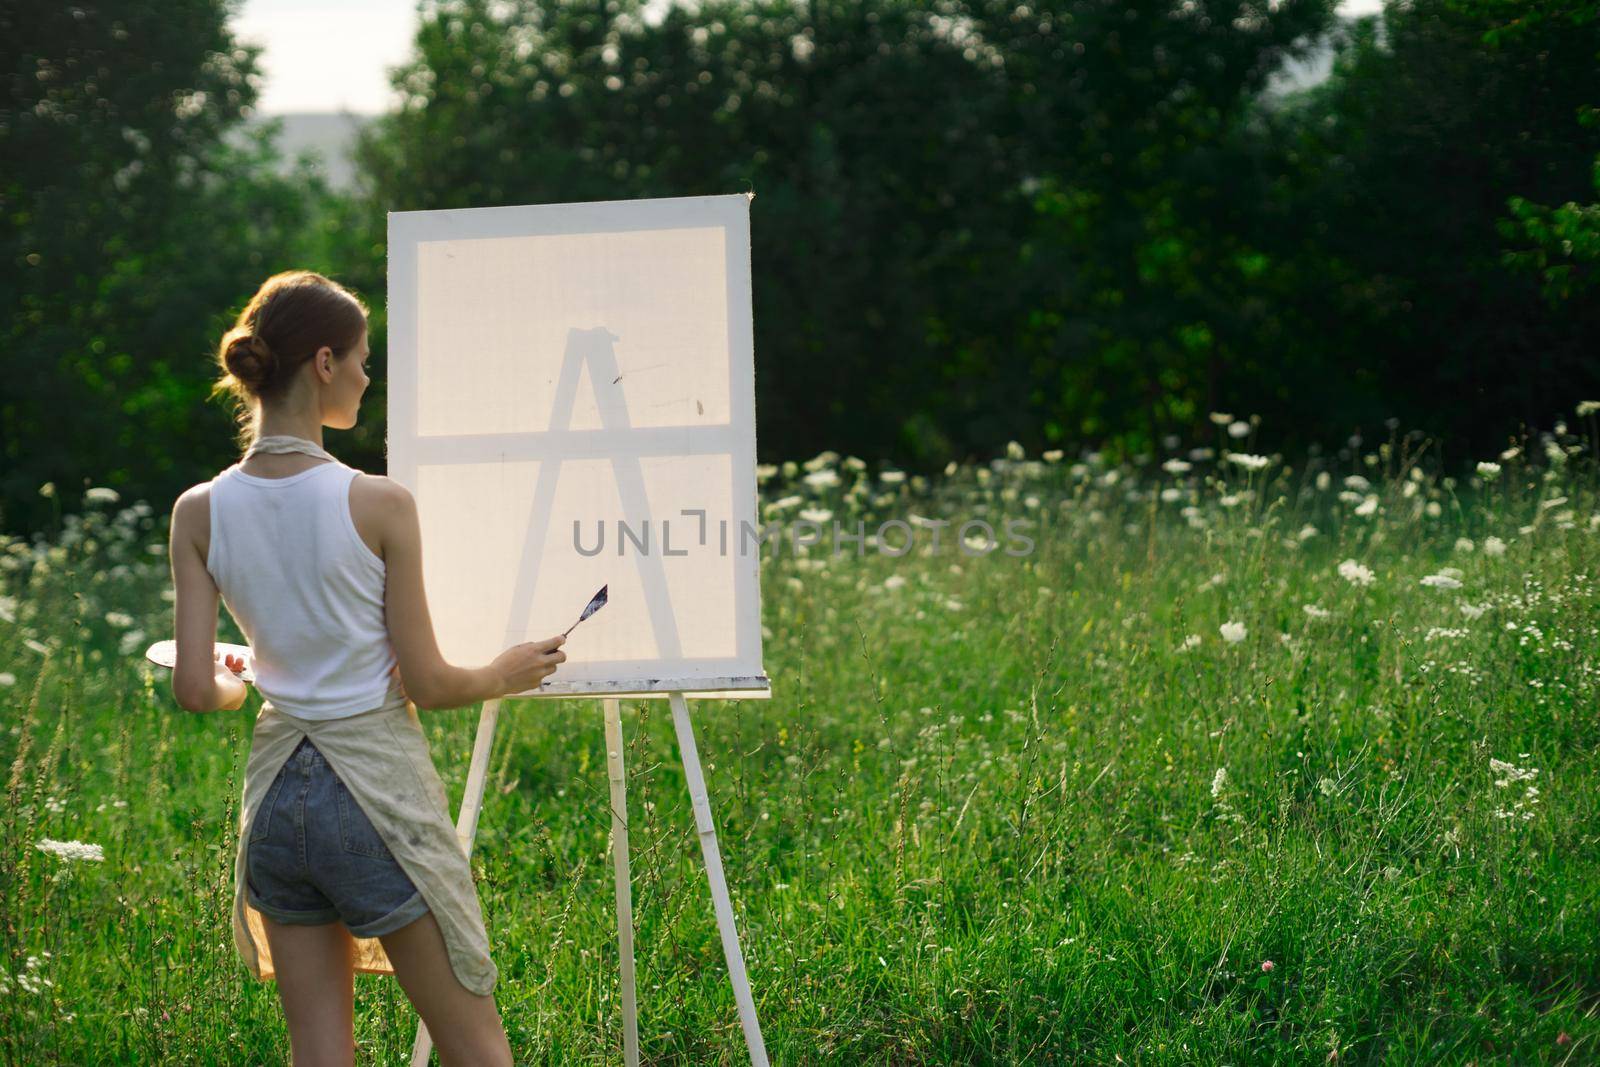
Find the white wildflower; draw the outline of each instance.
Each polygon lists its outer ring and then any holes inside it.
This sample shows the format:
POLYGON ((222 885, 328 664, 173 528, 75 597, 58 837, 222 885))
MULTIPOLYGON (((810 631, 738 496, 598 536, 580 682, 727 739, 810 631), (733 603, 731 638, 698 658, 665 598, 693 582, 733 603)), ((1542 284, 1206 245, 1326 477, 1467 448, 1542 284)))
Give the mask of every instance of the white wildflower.
POLYGON ((1428 587, 1448 589, 1457 589, 1462 588, 1462 582, 1458 579, 1441 573, 1426 576, 1421 579, 1421 584, 1428 587))
POLYGON ((103 848, 97 844, 89 844, 78 841, 61 841, 45 838, 35 844, 38 849, 55 855, 64 860, 104 861, 103 848))
POLYGON ((1579 417, 1585 417, 1600 412, 1600 401, 1590 400, 1579 402, 1575 411, 1579 417))
POLYGON ((1349 489, 1364 493, 1371 488, 1371 482, 1366 478, 1358 474, 1353 474, 1345 477, 1344 482, 1345 487, 1349 489))
POLYGON ((1368 495, 1355 509, 1354 513, 1359 516, 1369 516, 1373 514, 1378 510, 1379 502, 1378 495, 1368 495))
POLYGON ((1211 786, 1211 794, 1214 798, 1219 797, 1225 788, 1227 780, 1227 772, 1225 767, 1219 767, 1215 772, 1211 786))
POLYGON ((107 487, 91 487, 85 491, 84 498, 86 502, 101 502, 114 504, 120 500, 120 494, 114 489, 107 487))
POLYGON ((1234 420, 1232 414, 1220 412, 1212 412, 1209 416, 1210 421, 1214 424, 1220 426, 1226 426, 1234 420))
POLYGON ((1242 467, 1249 471, 1260 471, 1269 466, 1271 461, 1269 457, 1251 454, 1228 452, 1225 456, 1226 461, 1242 467))
POLYGON ((1531 820, 1535 814, 1532 809, 1539 801, 1539 790, 1537 786, 1530 784, 1526 786, 1523 798, 1515 802, 1510 809, 1502 808, 1497 808, 1494 814, 1497 818, 1506 819, 1520 819, 1524 821, 1531 820))
POLYGON ((1192 469, 1192 464, 1187 461, 1177 458, 1173 458, 1166 461, 1162 464, 1162 469, 1174 475, 1185 473, 1192 469))
POLYGON ((1224 640, 1231 644, 1236 644, 1244 640, 1247 635, 1247 629, 1245 625, 1236 621, 1229 621, 1220 625, 1219 631, 1224 640))
POLYGON ((1503 556, 1506 550, 1507 544, 1501 539, 1492 535, 1485 538, 1483 544, 1483 551, 1485 555, 1496 557, 1503 556))
POLYGON ((1227 430, 1230 437, 1237 439, 1241 439, 1247 437, 1250 432, 1250 425, 1246 422, 1241 420, 1230 423, 1227 430))
POLYGON ((1338 565, 1338 574, 1352 584, 1360 586, 1369 586, 1375 581, 1375 574, 1371 569, 1359 563, 1353 559, 1347 559, 1338 565))
POLYGON ((1475 547, 1474 543, 1471 539, 1464 537, 1459 537, 1454 544, 1454 550, 1458 553, 1464 554, 1473 552, 1475 547))
POLYGON ((820 490, 838 486, 841 481, 836 471, 830 468, 822 468, 807 474, 804 480, 809 487, 815 490, 820 490))
POLYGON ((1187 652, 1199 646, 1202 640, 1199 634, 1191 634, 1184 639, 1176 649, 1181 652, 1187 652))
POLYGON ((822 524, 827 522, 833 517, 833 513, 830 509, 804 508, 799 513, 800 517, 805 520, 813 523, 822 524))
MULTIPOLYGON (((1503 776, 1496 779, 1494 784, 1498 787, 1507 787, 1511 782, 1532 780, 1539 772, 1537 768, 1520 768, 1506 761, 1490 758, 1491 772, 1503 776)), ((1528 754, 1522 752, 1521 757, 1525 758, 1528 754)))
POLYGON ((1480 461, 1476 466, 1476 474, 1486 482, 1491 482, 1497 479, 1503 469, 1499 463, 1484 461, 1480 461))
POLYGON ((1309 617, 1313 619, 1322 619, 1329 618, 1332 613, 1316 604, 1304 604, 1302 611, 1309 617))

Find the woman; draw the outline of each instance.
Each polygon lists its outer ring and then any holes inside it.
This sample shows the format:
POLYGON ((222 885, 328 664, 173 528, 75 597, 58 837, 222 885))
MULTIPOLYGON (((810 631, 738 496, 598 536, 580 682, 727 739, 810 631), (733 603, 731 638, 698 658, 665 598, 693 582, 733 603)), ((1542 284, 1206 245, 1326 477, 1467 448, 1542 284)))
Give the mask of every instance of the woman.
POLYGON ((173 696, 188 711, 237 710, 246 697, 240 662, 214 652, 219 595, 251 644, 256 686, 264 696, 246 769, 235 875, 234 936, 245 965, 259 978, 276 978, 296 1065, 353 1063, 353 973, 394 973, 434 1039, 443 1064, 511 1064, 509 1048, 492 993, 496 978, 469 865, 460 850, 415 708, 455 707, 535 688, 566 658, 560 637, 513 646, 484 668, 453 667, 439 653, 425 599, 417 508, 405 486, 346 467, 321 447, 322 428, 352 428, 369 381, 366 308, 349 290, 318 274, 296 270, 267 279, 222 340, 217 357, 226 373, 214 389, 238 401, 247 448, 242 460, 179 497, 170 522, 177 652, 173 696))

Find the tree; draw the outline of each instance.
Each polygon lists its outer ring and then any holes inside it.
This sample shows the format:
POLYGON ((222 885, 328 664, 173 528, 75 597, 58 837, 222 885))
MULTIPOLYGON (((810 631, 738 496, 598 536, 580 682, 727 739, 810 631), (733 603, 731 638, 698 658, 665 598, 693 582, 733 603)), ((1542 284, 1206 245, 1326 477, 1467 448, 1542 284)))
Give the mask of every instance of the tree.
MULTIPOLYGON (((1573 199, 1554 207, 1514 195, 1507 202, 1512 217, 1501 222, 1502 237, 1525 246, 1506 250, 1505 262, 1513 268, 1531 272, 1540 279, 1545 297, 1555 306, 1600 286, 1600 155, 1595 154, 1589 175, 1597 200, 1583 205, 1573 199)), ((1483 43, 1492 50, 1507 46, 1534 50, 1558 63, 1573 63, 1592 72, 1600 69, 1600 3, 1563 0, 1493 0, 1484 6, 1494 23, 1483 33, 1483 43)), ((1577 105, 1574 117, 1580 127, 1592 131, 1600 129, 1600 108, 1593 99, 1595 85, 1590 81, 1590 99, 1577 105)), ((1453 0, 1453 7, 1460 11, 1463 0, 1453 0)))
POLYGON ((1308 282, 1324 271, 1330 284, 1304 287, 1284 301, 1283 310, 1302 339, 1299 350, 1333 382, 1356 380, 1369 406, 1446 440, 1459 458, 1503 447, 1520 425, 1540 426, 1600 388, 1593 352, 1600 334, 1600 308, 1574 300, 1552 309, 1540 294, 1546 280, 1507 265, 1503 224, 1513 197, 1540 204, 1577 200, 1589 187, 1600 131, 1573 123, 1574 114, 1593 96, 1593 36, 1546 31, 1506 36, 1490 46, 1485 35, 1503 22, 1504 5, 1433 0, 1388 5, 1381 21, 1365 19, 1341 45, 1333 76, 1294 115, 1293 190, 1275 247, 1308 282))
POLYGON ((237 46, 225 26, 230 7, 221 0, 167 0, 161 3, 25 3, 0 10, 0 39, 6 70, 0 113, 0 376, 0 498, 5 526, 17 531, 40 527, 52 509, 36 490, 54 481, 69 510, 86 484, 110 485, 128 496, 168 501, 189 482, 215 472, 215 460, 229 445, 227 413, 205 402, 223 324, 268 274, 315 258, 314 192, 305 175, 284 180, 271 175, 270 129, 248 138, 235 131, 254 98, 255 50, 237 46))
POLYGON ((1237 196, 1235 165, 1251 158, 1236 129, 1271 69, 1330 19, 1332 0, 1166 0, 1119 6, 1086 0, 1034 4, 836 0, 701 4, 693 14, 673 6, 656 26, 644 22, 639 3, 497 3, 457 0, 436 5, 418 33, 416 58, 395 79, 407 98, 359 153, 372 189, 371 219, 387 210, 753 191, 757 385, 766 459, 838 447, 925 467, 1020 440, 1039 446, 1193 420, 1221 362, 1248 348, 1258 312, 1239 296, 1260 273, 1259 259, 1235 228, 1264 179, 1247 173, 1237 196))

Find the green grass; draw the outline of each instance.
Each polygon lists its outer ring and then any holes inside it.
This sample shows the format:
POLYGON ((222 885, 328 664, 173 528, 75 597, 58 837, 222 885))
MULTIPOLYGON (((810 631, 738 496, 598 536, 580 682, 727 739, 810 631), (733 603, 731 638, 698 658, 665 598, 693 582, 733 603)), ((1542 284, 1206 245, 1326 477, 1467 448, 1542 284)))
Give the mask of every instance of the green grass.
MULTIPOLYGON (((1559 463, 1536 441, 1489 485, 1411 473, 1402 439, 1295 470, 1195 461, 1194 469, 1019 459, 891 484, 825 454, 842 483, 813 489, 795 467, 765 479, 766 516, 824 507, 842 521, 900 516, 1037 520, 1031 556, 964 556, 944 530, 940 553, 768 559, 762 589, 773 700, 693 705, 727 876, 773 1063, 1328 1063, 1561 1063, 1600 1062, 1600 822, 1596 477, 1584 443, 1563 437, 1559 463), (1461 589, 1420 584, 1446 566, 1460 569, 1461 589), (1376 572, 1366 587, 1339 575, 1347 558, 1376 572), (1248 630, 1237 644, 1220 636, 1229 620, 1248 630), (1538 774, 1515 781, 1492 758, 1538 774)), ((6 802, 0 820, 0 1048, 13 1063, 286 1063, 288 1042, 274 985, 249 978, 228 935, 238 797, 257 696, 240 713, 187 714, 137 651, 170 632, 164 510, 110 505, 65 520, 54 541, 8 548, 0 640, 6 802), (44 837, 102 844, 104 862, 65 862, 34 847, 44 837)), ((601 704, 511 702, 502 716, 474 862, 500 976, 497 998, 518 1063, 618 1063, 621 1037, 601 704)), ((655 1064, 739 1063, 745 1056, 665 702, 625 702, 643 1058, 655 1064)), ((362 1063, 404 1063, 416 1021, 392 978, 358 975, 356 1009, 362 1063)), ((476 712, 421 713, 453 806, 460 800, 476 712)))

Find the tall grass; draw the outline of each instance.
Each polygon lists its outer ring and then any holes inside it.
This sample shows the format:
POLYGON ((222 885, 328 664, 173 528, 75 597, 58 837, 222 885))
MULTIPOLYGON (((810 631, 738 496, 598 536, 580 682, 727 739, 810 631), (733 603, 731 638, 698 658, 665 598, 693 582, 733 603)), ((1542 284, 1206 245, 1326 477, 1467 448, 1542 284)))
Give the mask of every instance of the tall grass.
MULTIPOLYGON (((1595 561, 1600 552, 1595 470, 1582 439, 1528 440, 1464 482, 1436 474, 1413 438, 1345 448, 1296 467, 1229 456, 1253 443, 1243 423, 1208 448, 1114 464, 1102 456, 1010 458, 907 480, 831 454, 762 471, 764 519, 912 523, 919 547, 905 556, 782 550, 764 562, 763 607, 773 700, 693 705, 717 826, 763 1027, 774 1063, 1574 1063, 1600 1060, 1600 873, 1595 561), (948 526, 935 553, 926 520, 990 521, 1001 548, 968 556, 948 526), (1032 553, 1006 555, 1005 518, 1029 518, 1032 553)), ((274 985, 249 978, 228 936, 238 795, 257 697, 241 713, 187 714, 139 652, 171 629, 164 516, 105 494, 47 542, 9 544, 0 564, 0 748, 7 792, 0 830, 0 1049, 16 1063, 286 1063, 287 1039, 274 985), (104 860, 65 860, 36 846, 44 838, 100 844, 104 860)), ((598 701, 511 703, 502 718, 474 863, 501 978, 497 996, 518 1063, 616 1063, 621 1039, 602 721, 598 701)), ((738 1063, 745 1058, 665 703, 625 703, 643 1052, 652 1064, 738 1063)), ((356 1005, 362 1063, 403 1063, 416 1021, 393 979, 359 975, 356 1005)), ((468 709, 422 713, 453 806, 459 801, 477 715, 468 709)))

